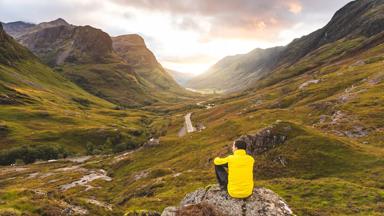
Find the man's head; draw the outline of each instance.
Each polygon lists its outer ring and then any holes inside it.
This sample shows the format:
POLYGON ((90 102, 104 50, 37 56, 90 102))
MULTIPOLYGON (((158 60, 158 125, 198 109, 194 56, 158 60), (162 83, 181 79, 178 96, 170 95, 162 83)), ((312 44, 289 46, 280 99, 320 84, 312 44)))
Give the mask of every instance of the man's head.
POLYGON ((242 140, 235 140, 232 147, 233 152, 237 150, 244 149, 242 150, 246 150, 246 142, 245 142, 242 140))

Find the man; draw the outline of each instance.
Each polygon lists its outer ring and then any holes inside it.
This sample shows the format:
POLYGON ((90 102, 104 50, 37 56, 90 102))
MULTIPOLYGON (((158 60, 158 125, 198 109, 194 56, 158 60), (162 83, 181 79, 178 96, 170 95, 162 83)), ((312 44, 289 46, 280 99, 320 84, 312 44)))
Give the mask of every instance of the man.
POLYGON ((254 160, 252 156, 246 154, 246 143, 240 140, 236 140, 233 144, 232 148, 233 154, 223 158, 216 157, 214 160, 216 175, 218 182, 222 190, 227 190, 230 196, 236 198, 245 198, 251 195, 253 191, 254 182, 253 181, 253 170, 254 160), (224 169, 227 168, 228 172, 224 169))

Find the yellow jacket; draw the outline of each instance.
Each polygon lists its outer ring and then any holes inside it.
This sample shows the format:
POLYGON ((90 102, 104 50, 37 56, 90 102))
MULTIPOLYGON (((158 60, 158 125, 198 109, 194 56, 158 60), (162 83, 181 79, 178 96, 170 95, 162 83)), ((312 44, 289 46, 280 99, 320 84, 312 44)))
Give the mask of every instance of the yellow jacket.
POLYGON ((253 172, 254 158, 246 154, 245 150, 239 149, 234 152, 234 154, 224 158, 220 158, 218 157, 214 159, 214 164, 219 165, 228 164, 228 192, 231 197, 238 198, 245 198, 251 195, 253 191, 254 182, 253 181, 253 172))

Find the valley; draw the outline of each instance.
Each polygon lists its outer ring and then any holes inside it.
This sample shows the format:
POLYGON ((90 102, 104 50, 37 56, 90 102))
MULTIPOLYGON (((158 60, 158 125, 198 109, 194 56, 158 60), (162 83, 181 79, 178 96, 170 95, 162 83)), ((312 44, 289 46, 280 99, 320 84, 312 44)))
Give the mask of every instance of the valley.
POLYGON ((351 2, 337 12, 326 26, 283 47, 256 49, 247 54, 225 57, 205 73, 176 82, 177 72, 164 69, 139 35, 133 34, 113 36, 90 26, 74 26, 62 19, 36 24, 21 22, 0 24, 0 215, 137 215, 139 211, 144 215, 160 215, 165 207, 178 205, 185 195, 197 189, 216 183, 213 161, 215 157, 231 154, 231 143, 239 138, 247 142, 247 150, 255 159, 253 175, 255 186, 271 189, 283 198, 296 215, 324 216, 333 215, 383 215, 384 208, 384 0, 361 0, 351 2), (199 90, 211 89, 211 95, 188 91, 188 87, 199 90))

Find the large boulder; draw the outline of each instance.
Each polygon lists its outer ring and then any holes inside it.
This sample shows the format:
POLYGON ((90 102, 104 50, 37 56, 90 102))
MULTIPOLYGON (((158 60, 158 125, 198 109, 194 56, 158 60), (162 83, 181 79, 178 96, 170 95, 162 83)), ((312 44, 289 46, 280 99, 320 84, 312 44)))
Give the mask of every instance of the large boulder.
POLYGON ((254 156, 259 155, 280 145, 284 144, 288 137, 288 133, 291 129, 289 125, 284 123, 280 121, 278 121, 269 127, 265 128, 261 130, 257 133, 253 135, 244 135, 239 138, 239 140, 243 140, 247 145, 247 152, 254 156))
POLYGON ((209 215, 247 216, 286 216, 293 215, 292 211, 283 199, 271 190, 260 187, 254 188, 253 195, 245 199, 236 199, 229 196, 226 191, 221 190, 218 185, 214 185, 205 189, 199 189, 191 193, 187 194, 181 202, 179 207, 169 207, 164 210, 161 216, 172 216, 183 215, 187 216, 192 214, 187 213, 193 211, 193 215, 207 215, 201 211, 211 212, 209 215))

